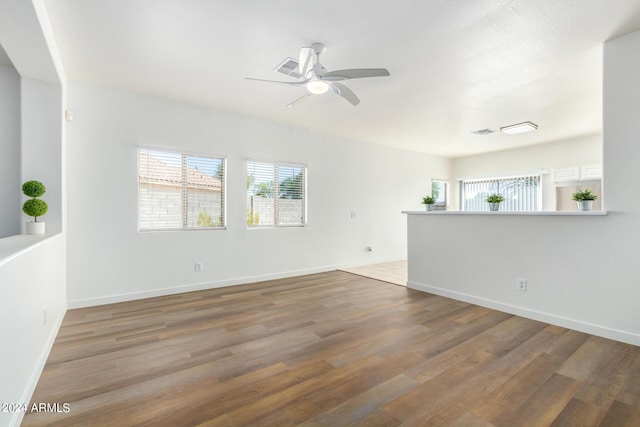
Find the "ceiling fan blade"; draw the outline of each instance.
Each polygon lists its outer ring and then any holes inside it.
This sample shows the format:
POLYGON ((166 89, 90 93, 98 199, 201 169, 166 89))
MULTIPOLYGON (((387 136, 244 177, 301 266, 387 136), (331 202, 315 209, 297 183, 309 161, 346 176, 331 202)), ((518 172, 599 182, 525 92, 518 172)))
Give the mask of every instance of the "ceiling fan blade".
POLYGON ((301 76, 305 79, 307 79, 307 75, 309 71, 313 66, 314 52, 312 47, 302 47, 299 56, 299 65, 298 65, 300 72, 301 76))
POLYGON ((355 94, 354 92, 344 85, 340 83, 332 83, 331 86, 332 90, 337 94, 342 97, 349 102, 354 106, 358 105, 360 102, 359 98, 355 94))
POLYGON ((298 103, 302 101, 311 95, 313 95, 310 93, 306 93, 306 94, 286 105, 287 108, 291 108, 292 107, 298 103))
POLYGON ((323 80, 334 81, 338 81, 342 80, 351 79, 371 77, 376 77, 389 76, 390 74, 388 70, 383 68, 374 68, 370 69, 349 69, 339 70, 325 73, 321 76, 323 80))
POLYGON ((273 83, 298 86, 296 85, 303 85, 307 82, 303 81, 295 82, 290 82, 278 81, 261 79, 255 78, 245 77, 246 80, 258 81, 272 83, 273 83))

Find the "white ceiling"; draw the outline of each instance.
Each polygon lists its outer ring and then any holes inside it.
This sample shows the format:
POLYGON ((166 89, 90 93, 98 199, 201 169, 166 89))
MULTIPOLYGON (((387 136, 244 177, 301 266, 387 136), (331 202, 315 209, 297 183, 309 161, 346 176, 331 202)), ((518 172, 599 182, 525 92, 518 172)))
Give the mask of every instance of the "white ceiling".
POLYGON ((608 39, 640 29, 640 0, 326 0, 319 2, 296 0, 45 0, 46 5, 67 77, 273 120, 369 142, 454 157, 553 141, 602 131, 601 111, 602 43, 608 39), (288 79, 272 69, 288 56, 297 58, 300 47, 321 41, 328 48, 320 60, 327 69, 383 67, 390 71, 390 77, 353 80, 346 83, 362 100, 356 108, 332 93, 315 96, 289 110, 283 106, 305 93, 303 88, 249 81, 243 78, 288 79), (498 127, 529 120, 540 125, 537 132, 513 136, 497 133, 481 136, 471 134, 473 130, 498 127))

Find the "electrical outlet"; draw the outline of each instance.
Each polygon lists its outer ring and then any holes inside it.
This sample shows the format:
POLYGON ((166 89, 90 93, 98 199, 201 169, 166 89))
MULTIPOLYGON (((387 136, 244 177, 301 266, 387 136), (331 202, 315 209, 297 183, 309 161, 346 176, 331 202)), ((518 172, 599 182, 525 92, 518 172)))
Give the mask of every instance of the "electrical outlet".
POLYGON ((372 246, 366 246, 366 251, 371 252, 372 252, 372 246))
POLYGON ((524 292, 528 291, 527 290, 527 280, 525 279, 517 279, 517 290, 524 292))
POLYGON ((194 264, 194 268, 195 272, 202 272, 202 264, 201 262, 197 262, 194 264))

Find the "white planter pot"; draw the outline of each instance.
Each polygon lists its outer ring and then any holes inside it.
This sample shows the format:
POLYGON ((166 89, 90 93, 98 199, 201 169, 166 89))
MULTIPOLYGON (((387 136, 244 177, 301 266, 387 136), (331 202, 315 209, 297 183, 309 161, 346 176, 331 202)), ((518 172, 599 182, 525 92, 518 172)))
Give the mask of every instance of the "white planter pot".
POLYGON ((31 221, 26 223, 26 231, 28 235, 32 235, 45 234, 45 222, 39 221, 40 222, 35 222, 31 221))
POLYGON ((489 203, 489 207, 490 211, 498 211, 500 206, 500 203, 489 203))
POLYGON ((426 211, 434 211, 434 204, 425 204, 426 211))
POLYGON ((592 209, 593 201, 594 200, 586 200, 582 201, 577 201, 577 205, 578 211, 589 211, 592 209))

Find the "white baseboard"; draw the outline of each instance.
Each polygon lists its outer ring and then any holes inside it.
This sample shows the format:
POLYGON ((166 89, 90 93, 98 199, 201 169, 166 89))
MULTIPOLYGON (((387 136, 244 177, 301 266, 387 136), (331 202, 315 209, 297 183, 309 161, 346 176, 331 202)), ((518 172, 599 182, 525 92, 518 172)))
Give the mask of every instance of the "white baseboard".
POLYGON ((111 295, 93 298, 70 300, 68 304, 69 309, 81 308, 109 304, 169 295, 211 289, 258 282, 325 272, 336 270, 337 266, 327 266, 316 268, 253 276, 210 282, 195 283, 186 285, 181 285, 168 288, 164 288, 121 294, 111 295))
MULTIPOLYGON (((44 346, 33 369, 28 382, 23 392, 23 395, 20 401, 28 405, 30 402, 44 368, 61 326, 67 310, 67 305, 65 304, 57 317, 44 346)), ((16 411, 10 421, 9 426, 19 427, 25 414, 24 412, 16 411)))
POLYGON ((640 346, 640 335, 631 332, 614 329, 603 326, 568 318, 558 315, 534 310, 509 304, 468 294, 428 285, 423 284, 412 281, 407 281, 407 287, 417 290, 442 296, 497 310, 535 320, 567 328, 586 333, 634 345, 640 346))

